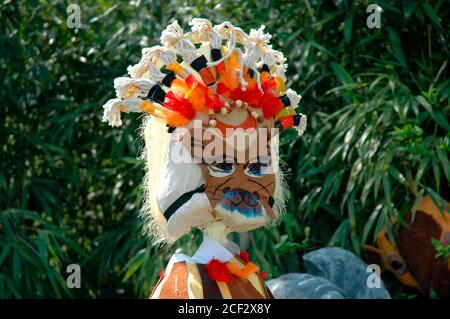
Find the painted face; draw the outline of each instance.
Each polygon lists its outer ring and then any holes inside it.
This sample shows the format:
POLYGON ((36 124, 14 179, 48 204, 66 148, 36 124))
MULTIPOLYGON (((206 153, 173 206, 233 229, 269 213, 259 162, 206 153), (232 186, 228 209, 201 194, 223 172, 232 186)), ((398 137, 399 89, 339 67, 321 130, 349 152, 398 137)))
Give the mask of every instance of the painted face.
POLYGON ((275 164, 272 156, 270 132, 259 129, 250 132, 238 131, 226 136, 218 133, 210 134, 203 132, 203 138, 202 142, 192 136, 192 155, 199 162, 205 178, 205 192, 213 208, 213 215, 215 219, 222 222, 234 231, 241 232, 248 231, 263 226, 268 222, 276 217, 273 209, 275 188, 276 184, 275 164))

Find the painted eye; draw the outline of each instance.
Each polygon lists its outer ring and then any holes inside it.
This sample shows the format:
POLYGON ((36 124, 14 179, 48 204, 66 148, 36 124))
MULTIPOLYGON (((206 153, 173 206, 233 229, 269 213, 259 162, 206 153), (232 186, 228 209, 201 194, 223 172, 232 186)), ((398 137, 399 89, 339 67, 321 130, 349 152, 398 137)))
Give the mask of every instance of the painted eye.
POLYGON ((234 173, 235 169, 235 167, 234 163, 219 163, 208 166, 208 168, 211 176, 219 178, 228 176, 234 173))
POLYGON ((264 163, 257 161, 259 162, 253 163, 249 163, 246 169, 245 170, 245 174, 252 177, 261 177, 267 174, 267 173, 269 169, 269 165, 268 163, 264 163))
POLYGON ((387 259, 387 266, 391 271, 395 273, 395 274, 402 275, 407 272, 407 268, 405 262, 402 257, 396 254, 388 254, 387 259))

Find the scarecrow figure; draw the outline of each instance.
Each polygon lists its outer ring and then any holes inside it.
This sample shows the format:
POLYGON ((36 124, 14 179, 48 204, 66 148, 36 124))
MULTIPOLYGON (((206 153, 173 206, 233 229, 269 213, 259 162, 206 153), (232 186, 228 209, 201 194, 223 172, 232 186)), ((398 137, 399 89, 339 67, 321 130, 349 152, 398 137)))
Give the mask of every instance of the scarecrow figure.
POLYGON ((202 244, 194 255, 174 254, 160 279, 151 293, 150 298, 272 298, 271 294, 264 283, 264 274, 237 245, 229 240, 227 235, 233 232, 246 232, 273 223, 284 212, 286 192, 283 177, 278 161, 278 131, 294 128, 302 135, 306 127, 306 117, 296 111, 301 96, 285 87, 286 60, 281 52, 274 50, 269 43, 271 36, 264 32, 264 26, 257 30, 252 29, 249 34, 227 22, 214 26, 206 19, 192 19, 190 32, 184 33, 175 20, 161 34, 161 45, 143 49, 140 63, 128 68, 129 77, 120 77, 114 81, 117 97, 104 104, 104 120, 113 126, 121 126, 121 112, 146 112, 143 130, 147 170, 145 180, 146 198, 142 212, 147 221, 148 231, 156 241, 174 242, 194 227, 201 229, 204 235, 202 244))

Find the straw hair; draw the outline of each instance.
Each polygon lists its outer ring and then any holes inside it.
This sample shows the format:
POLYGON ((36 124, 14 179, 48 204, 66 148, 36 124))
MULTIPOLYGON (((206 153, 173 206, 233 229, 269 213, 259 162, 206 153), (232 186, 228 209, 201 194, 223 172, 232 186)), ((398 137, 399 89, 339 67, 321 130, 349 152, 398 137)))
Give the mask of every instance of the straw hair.
POLYGON ((141 159, 145 160, 145 174, 143 183, 144 193, 144 199, 140 214, 144 221, 144 231, 152 240, 156 244, 172 243, 174 240, 169 237, 167 230, 167 222, 163 214, 160 210, 156 200, 156 192, 160 183, 161 171, 164 164, 165 156, 169 143, 170 135, 164 122, 154 117, 146 116, 142 126, 142 135, 145 145, 141 155, 141 159))

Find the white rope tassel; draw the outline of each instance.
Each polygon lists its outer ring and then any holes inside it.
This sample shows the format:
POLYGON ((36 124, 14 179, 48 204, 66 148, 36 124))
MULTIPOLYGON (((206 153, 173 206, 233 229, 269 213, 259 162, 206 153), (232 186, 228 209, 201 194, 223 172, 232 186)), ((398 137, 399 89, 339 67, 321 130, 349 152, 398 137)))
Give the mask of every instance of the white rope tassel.
POLYGON ((160 71, 160 69, 155 64, 158 58, 164 60, 165 65, 172 63, 176 60, 176 55, 174 51, 168 50, 164 47, 158 46, 153 47, 149 48, 143 52, 143 60, 148 69, 150 78, 154 81, 160 82, 167 75, 160 71))
POLYGON ((241 66, 239 69, 239 77, 242 88, 242 91, 246 91, 247 84, 249 84, 245 81, 244 77, 242 64, 243 56, 242 52, 240 48, 237 48, 236 50, 238 53, 238 57, 239 63, 241 66))
POLYGON ((270 69, 274 68, 275 69, 273 73, 284 81, 286 81, 286 79, 285 72, 287 68, 287 64, 285 64, 286 60, 282 52, 275 50, 272 49, 271 46, 268 46, 269 49, 267 51, 262 57, 262 63, 267 65, 270 69))
POLYGON ((161 38, 161 42, 164 46, 169 47, 175 47, 178 54, 182 57, 185 62, 190 63, 197 58, 197 51, 195 46, 192 42, 185 38, 182 30, 177 21, 173 21, 162 33, 161 38))
POLYGON ((243 35, 244 33, 241 29, 237 28, 234 27, 230 22, 226 21, 219 25, 214 26, 215 31, 220 35, 221 39, 225 39, 229 41, 227 41, 227 46, 228 50, 226 54, 220 59, 216 61, 208 63, 208 66, 215 66, 219 64, 229 58, 233 52, 236 46, 237 40, 237 32, 241 32, 243 35))
POLYGON ((115 87, 117 97, 122 99, 124 98, 140 96, 146 96, 153 85, 157 84, 155 82, 145 78, 136 79, 132 79, 127 77, 119 77, 114 80, 114 89, 115 87), (137 89, 129 96, 130 88, 134 87, 137 89))
POLYGON ((112 127, 116 126, 117 127, 122 125, 120 107, 122 104, 122 100, 120 99, 110 99, 103 105, 104 111, 102 119, 103 122, 108 122, 112 127))
POLYGON ((139 63, 136 64, 132 66, 133 65, 129 65, 127 69, 128 74, 132 77, 130 78, 139 78, 147 71, 144 65, 144 64, 139 62, 139 63))
MULTIPOLYGON (((127 67, 129 76, 118 77, 114 81, 116 98, 108 100, 103 106, 102 121, 114 127, 122 126, 121 113, 135 112, 148 114, 163 118, 159 105, 151 104, 147 101, 150 90, 157 89, 156 93, 161 95, 170 92, 171 88, 164 84, 176 77, 180 82, 183 78, 188 86, 193 88, 186 76, 191 74, 200 85, 205 85, 209 95, 214 94, 214 99, 225 97, 218 93, 216 81, 209 81, 210 78, 225 85, 229 82, 226 76, 233 76, 233 84, 243 91, 247 91, 248 84, 246 77, 252 75, 251 83, 257 82, 255 86, 263 94, 285 95, 286 100, 289 99, 288 111, 279 114, 279 118, 285 114, 293 116, 295 127, 301 137, 307 128, 307 117, 299 112, 298 106, 302 97, 293 90, 285 88, 286 82, 286 59, 282 52, 273 49, 270 43, 272 36, 264 31, 264 25, 257 29, 251 29, 248 34, 228 21, 215 25, 205 18, 194 18, 189 22, 190 30, 185 33, 176 20, 169 24, 161 34, 159 45, 142 49, 142 57, 138 63, 127 67), (210 67, 226 62, 225 68, 226 73, 223 77, 220 69, 205 70, 195 71, 200 67, 204 66, 204 57, 210 67), (269 90, 264 93, 261 81, 266 81, 266 77, 277 85, 277 90, 269 90), (226 61, 232 57, 232 64, 226 61), (271 74, 263 73, 262 68, 271 74), (218 57, 218 61, 209 61, 218 57), (197 59, 198 65, 192 64, 197 59), (244 72, 248 69, 249 75, 244 72), (168 69, 173 70, 167 74, 168 69)), ((207 119, 209 112, 196 109, 195 118, 207 119)), ((220 112, 225 115, 230 106, 224 102, 226 107, 221 108, 220 112)), ((252 115, 256 117, 256 113, 250 108, 252 115)), ((211 119, 204 123, 214 124, 211 119)), ((240 106, 242 101, 237 101, 236 105, 240 106)), ((194 93, 191 98, 197 98, 194 93)))
POLYGON ((297 108, 300 101, 302 97, 294 91, 292 89, 288 89, 286 92, 286 94, 289 99, 291 103, 291 105, 294 109, 297 108))
POLYGON ((268 45, 267 47, 267 51, 265 53, 262 57, 262 61, 270 67, 271 67, 277 64, 284 64, 287 60, 284 56, 282 52, 272 49, 272 47, 268 45))
POLYGON ((127 99, 126 99, 122 101, 124 109, 123 108, 123 112, 129 113, 130 112, 139 113, 143 112, 141 108, 140 109, 140 105, 143 101, 142 99, 135 97, 127 99))
POLYGON ((209 41, 210 45, 212 49, 220 49, 222 41, 220 34, 216 31, 210 21, 206 19, 199 18, 195 18, 188 24, 191 25, 192 35, 194 41, 198 42, 204 42, 209 41))
POLYGON ((262 91, 260 80, 260 75, 257 69, 257 65, 258 61, 262 58, 264 54, 272 48, 268 44, 271 38, 271 35, 267 33, 264 33, 265 26, 263 25, 257 30, 251 29, 250 33, 248 37, 248 41, 244 44, 245 50, 243 60, 244 65, 254 69, 256 78, 257 85, 260 91, 262 91))
MULTIPOLYGON (((174 50, 166 48, 163 48, 160 53, 158 57, 159 57, 159 62, 160 60, 162 64, 167 65, 168 65, 175 62, 177 58, 176 53, 174 50)), ((164 76, 165 76, 165 74, 161 72, 164 76)))
POLYGON ((121 112, 129 113, 130 112, 140 113, 143 112, 139 105, 144 101, 142 99, 135 97, 123 100, 119 99, 110 99, 103 105, 104 111, 102 119, 103 122, 107 122, 114 127, 118 127, 122 125, 121 112))
POLYGON ((305 115, 301 114, 300 114, 301 116, 299 125, 296 128, 297 131, 299 136, 302 136, 304 133, 306 129, 307 125, 307 117, 305 115))
POLYGON ((144 48, 142 51, 142 57, 139 63, 133 66, 129 66, 127 70, 130 75, 133 79, 137 79, 142 77, 144 73, 148 71, 150 79, 160 82, 166 75, 155 65, 156 60, 158 59, 162 60, 165 65, 168 65, 176 60, 176 53, 164 47, 160 46, 155 46, 150 48, 144 48))
POLYGON ((267 52, 271 49, 268 45, 272 35, 263 32, 265 26, 263 25, 257 30, 251 28, 250 34, 248 37, 248 42, 244 44, 245 49, 244 56, 244 64, 250 67, 254 67, 258 61, 267 52))
POLYGON ((263 91, 262 88, 260 78, 260 73, 256 68, 254 71, 257 84, 257 86, 259 90, 260 91, 262 92, 263 91))
POLYGON ((287 79, 285 75, 285 72, 287 68, 287 64, 278 64, 274 66, 276 67, 275 68, 274 75, 277 76, 283 80, 284 83, 285 81, 286 83, 287 79))

